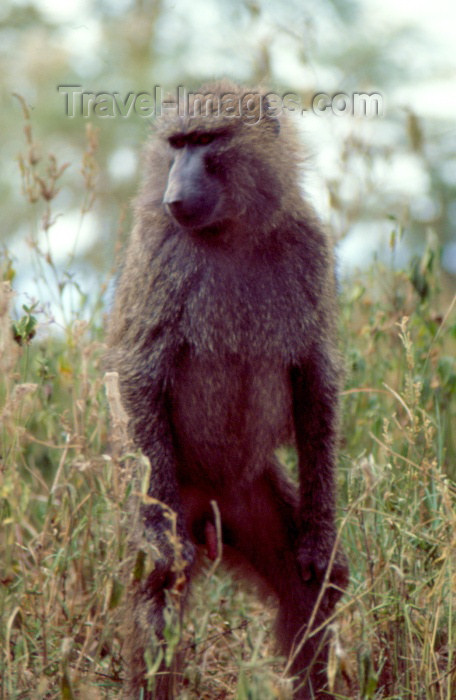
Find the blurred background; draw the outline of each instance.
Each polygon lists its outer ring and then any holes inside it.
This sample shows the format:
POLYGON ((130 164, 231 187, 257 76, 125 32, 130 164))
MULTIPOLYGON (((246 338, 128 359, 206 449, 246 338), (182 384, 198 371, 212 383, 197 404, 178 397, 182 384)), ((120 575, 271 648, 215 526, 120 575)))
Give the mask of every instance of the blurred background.
MULTIPOLYGON (((293 114, 309 156, 302 186, 333 236, 337 248, 340 301, 340 343, 347 371, 342 400, 339 465, 339 531, 350 562, 350 583, 334 624, 328 678, 340 699, 448 700, 456 696, 454 642, 456 635, 456 5, 454 0, 318 0, 0 0, 0 210, 0 700, 22 700, 26 698, 108 700, 120 697, 123 673, 121 618, 126 583, 137 569, 129 553, 131 472, 147 466, 132 459, 114 411, 110 417, 104 386, 105 320, 132 220, 132 201, 141 176, 141 150, 154 121, 131 107, 131 96, 196 88, 205 81, 224 76, 250 86, 261 82, 277 94, 293 93, 306 111, 293 114), (358 117, 348 108, 355 93, 380 95, 381 114, 358 117), (64 85, 105 98, 97 105, 69 111, 64 85), (313 114, 312 101, 317 93, 340 97, 322 114, 313 114)), ((271 611, 212 565, 196 587, 182 637, 186 661, 180 700, 276 700, 284 697, 283 668, 271 643, 271 611)), ((296 473, 296 455, 288 448, 278 455, 291 474, 296 473)), ((170 629, 174 645, 181 631, 170 629)))
MULTIPOLYGON (((110 303, 105 284, 131 223, 131 200, 139 181, 141 148, 152 122, 131 109, 128 116, 76 112, 72 118, 66 113, 66 99, 58 85, 79 85, 84 92, 118 94, 124 102, 129 93, 153 93, 156 86, 174 92, 179 84, 193 89, 206 80, 225 76, 250 86, 262 82, 279 94, 293 91, 308 108, 315 94, 381 93, 384 114, 366 118, 328 110, 317 116, 309 109, 295 118, 310 152, 308 172, 303 185, 337 241, 340 277, 348 276, 376 257, 388 265, 413 266, 428 245, 442 260, 442 284, 452 295, 456 277, 456 8, 451 0, 397 4, 394 0, 321 0, 318 4, 299 0, 227 0, 101 0, 2 0, 0 11, 0 73, 2 162, 0 167, 1 243, 19 307, 39 300, 41 319, 60 326, 71 318, 91 316, 97 298, 100 310, 110 303)), ((416 284, 420 284, 418 264, 416 284)))

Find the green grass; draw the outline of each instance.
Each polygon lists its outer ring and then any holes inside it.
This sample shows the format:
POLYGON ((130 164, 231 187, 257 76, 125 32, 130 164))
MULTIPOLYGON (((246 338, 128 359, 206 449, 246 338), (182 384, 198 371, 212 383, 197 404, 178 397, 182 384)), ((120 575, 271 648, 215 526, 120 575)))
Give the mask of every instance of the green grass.
MULTIPOLYGON (((341 342, 347 362, 347 383, 343 398, 339 481, 340 533, 350 562, 351 582, 334 623, 330 671, 336 698, 369 698, 451 700, 456 696, 456 361, 456 300, 440 289, 436 252, 430 249, 406 271, 393 271, 376 266, 363 279, 345 284, 341 297, 341 342)), ((14 285, 15 262, 4 252, 0 298, 0 643, 0 699, 57 698, 119 698, 123 671, 119 622, 130 563, 126 554, 131 456, 123 454, 122 442, 109 438, 110 421, 103 380, 102 297, 94 303, 90 322, 77 321, 77 304, 60 335, 34 335, 44 317, 38 308, 24 308, 11 333, 9 282, 14 285)), ((261 605, 257 597, 219 567, 215 571, 203 566, 184 625, 183 640, 185 659, 180 698, 208 698, 266 699, 287 697, 283 659, 276 657, 271 632, 273 605, 261 605)), ((35 233, 49 222, 54 189, 63 173, 56 164, 46 172, 25 152, 22 163, 26 196, 34 213, 35 233)), ((66 277, 53 263, 51 252, 34 248, 42 280, 55 279, 56 303, 62 303, 66 277)), ((93 205, 94 167, 90 165, 82 216, 93 205)), ((86 158, 94 157, 93 133, 86 158)), ((27 149, 33 149, 33 135, 29 132, 27 149)))

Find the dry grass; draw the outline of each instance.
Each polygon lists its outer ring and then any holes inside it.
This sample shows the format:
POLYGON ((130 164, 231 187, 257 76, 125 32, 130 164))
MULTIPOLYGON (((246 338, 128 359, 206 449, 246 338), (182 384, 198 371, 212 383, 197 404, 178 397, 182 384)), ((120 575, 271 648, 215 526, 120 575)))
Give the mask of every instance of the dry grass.
MULTIPOLYGON (((333 632, 330 671, 337 697, 451 700, 456 696, 455 617, 456 566, 455 449, 456 380, 455 351, 456 325, 454 301, 443 304, 434 256, 426 254, 412 273, 374 270, 370 279, 349 285, 342 297, 342 334, 349 370, 344 402, 340 474, 340 512, 341 534, 351 565, 351 585, 340 605, 333 632)), ((34 335, 44 317, 39 306, 25 307, 11 329, 10 308, 14 263, 5 253, 0 291, 0 559, 1 700, 25 698, 117 698, 123 671, 117 618, 129 573, 126 546, 132 456, 124 453, 124 441, 108 440, 109 423, 102 364, 101 298, 95 301, 91 321, 83 324, 71 310, 63 334, 34 335)), ((183 630, 185 662, 180 698, 230 698, 263 700, 288 697, 282 660, 276 658, 271 639, 271 612, 220 568, 202 571, 183 630)), ((54 286, 56 303, 64 305, 64 288, 68 278, 53 261, 52 250, 38 247, 38 231, 48 231, 54 220, 53 200, 65 171, 54 158, 40 159, 26 110, 26 150, 21 159, 25 198, 33 208, 35 225, 29 237, 43 281, 54 286)), ((96 138, 91 131, 83 168, 87 191, 81 206, 81 217, 94 205, 96 138)))

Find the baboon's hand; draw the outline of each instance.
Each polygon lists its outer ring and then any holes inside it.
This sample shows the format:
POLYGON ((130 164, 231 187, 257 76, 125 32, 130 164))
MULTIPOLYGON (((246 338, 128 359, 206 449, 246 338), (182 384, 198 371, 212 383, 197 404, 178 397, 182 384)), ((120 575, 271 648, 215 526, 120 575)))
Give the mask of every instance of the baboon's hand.
POLYGON ((346 557, 341 548, 338 548, 332 561, 331 558, 334 546, 334 537, 311 537, 307 535, 302 540, 298 548, 298 559, 302 580, 310 582, 322 582, 324 578, 329 565, 331 565, 331 569, 329 577, 329 582, 342 589, 345 588, 348 582, 348 574, 349 572, 346 557))
POLYGON ((177 592, 184 589, 188 581, 195 555, 195 548, 193 544, 189 539, 174 541, 172 547, 162 545, 160 549, 160 553, 156 555, 154 551, 148 559, 148 566, 144 573, 143 585, 150 597, 159 591, 166 589, 172 589, 177 592))
POLYGON ((155 512, 152 518, 150 511, 148 517, 144 518, 142 532, 138 530, 131 540, 135 555, 135 562, 133 572, 133 576, 149 594, 153 595, 160 590, 184 586, 189 576, 195 556, 195 547, 186 534, 181 528, 172 527, 168 518, 160 517, 155 512))

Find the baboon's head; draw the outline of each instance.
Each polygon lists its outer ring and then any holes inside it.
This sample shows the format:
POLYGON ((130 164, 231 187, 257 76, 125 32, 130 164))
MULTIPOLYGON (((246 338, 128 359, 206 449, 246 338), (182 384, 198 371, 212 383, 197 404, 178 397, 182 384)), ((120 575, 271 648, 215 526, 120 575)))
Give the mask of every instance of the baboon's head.
POLYGON ((244 224, 264 227, 266 222, 273 227, 285 191, 296 188, 296 171, 299 155, 295 133, 276 105, 272 108, 264 92, 247 91, 227 82, 204 85, 199 92, 190 94, 185 102, 177 107, 174 114, 167 114, 158 121, 154 150, 154 171, 159 161, 161 173, 166 167, 166 173, 161 179, 161 203, 168 217, 184 229, 199 233, 215 233, 244 224), (296 159, 290 162, 290 153, 296 154, 296 159))

